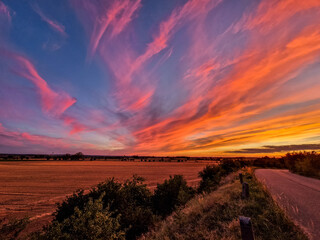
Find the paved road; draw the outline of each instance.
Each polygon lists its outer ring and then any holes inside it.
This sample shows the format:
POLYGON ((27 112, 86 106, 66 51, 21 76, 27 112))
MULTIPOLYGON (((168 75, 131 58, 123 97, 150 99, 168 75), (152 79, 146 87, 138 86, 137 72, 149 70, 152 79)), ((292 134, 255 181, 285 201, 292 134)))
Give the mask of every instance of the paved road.
POLYGON ((259 169, 255 172, 256 177, 262 182, 264 183, 275 199, 279 204, 279 205, 285 209, 288 215, 308 233, 310 239, 315 240, 320 240, 320 180, 305 177, 291 173, 287 170, 259 169))

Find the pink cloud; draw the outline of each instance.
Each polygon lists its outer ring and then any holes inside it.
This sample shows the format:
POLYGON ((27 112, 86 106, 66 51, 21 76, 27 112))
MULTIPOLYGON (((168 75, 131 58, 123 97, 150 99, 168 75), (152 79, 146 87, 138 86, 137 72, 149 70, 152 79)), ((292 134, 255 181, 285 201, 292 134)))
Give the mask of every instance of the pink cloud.
POLYGON ((8 7, 1 1, 0 2, 0 14, 5 16, 10 22, 11 20, 11 13, 8 7))
POLYGON ((44 111, 51 114, 55 116, 59 116, 75 103, 76 99, 71 97, 66 93, 62 91, 58 92, 51 89, 47 82, 41 77, 32 63, 27 58, 20 55, 12 52, 2 51, 5 56, 15 60, 16 67, 14 68, 14 72, 19 75, 27 79, 33 83, 36 87, 41 97, 42 107, 44 111))
POLYGON ((96 52, 99 45, 106 32, 108 32, 108 40, 115 37, 121 33, 127 26, 132 20, 134 13, 138 10, 140 6, 141 0, 125 0, 107 1, 103 1, 98 4, 90 1, 83 0, 81 1, 72 1, 73 5, 78 11, 78 13, 85 12, 85 14, 79 14, 81 19, 86 26, 91 19, 90 26, 88 26, 88 31, 91 32, 90 41, 88 51, 88 55, 90 59, 96 52))
POLYGON ((71 145, 61 138, 57 138, 40 135, 31 134, 26 132, 24 132, 12 131, 6 128, 0 123, 0 141, 3 145, 10 146, 14 146, 21 147, 33 145, 41 145, 47 147, 58 147, 63 149, 66 148, 70 147, 71 145))
POLYGON ((63 116, 62 118, 64 122, 66 125, 71 127, 71 129, 69 133, 72 135, 78 133, 89 130, 88 127, 78 122, 77 119, 69 116, 63 116))
POLYGON ((47 17, 37 5, 36 4, 33 8, 36 13, 40 16, 42 20, 48 24, 52 29, 58 32, 63 36, 66 37, 67 35, 67 33, 65 31, 65 27, 61 24, 47 17))

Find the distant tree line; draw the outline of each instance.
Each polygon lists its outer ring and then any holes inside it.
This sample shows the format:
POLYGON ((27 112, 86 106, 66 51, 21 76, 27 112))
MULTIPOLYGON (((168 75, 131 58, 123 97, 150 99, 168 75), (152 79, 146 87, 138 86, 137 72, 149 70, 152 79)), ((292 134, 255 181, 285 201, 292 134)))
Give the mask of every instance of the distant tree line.
POLYGON ((311 177, 320 178, 320 154, 314 151, 310 152, 305 151, 303 152, 296 152, 288 153, 284 156, 280 158, 274 158, 264 157, 253 160, 252 165, 257 167, 272 168, 280 168, 289 169, 291 172, 311 177))

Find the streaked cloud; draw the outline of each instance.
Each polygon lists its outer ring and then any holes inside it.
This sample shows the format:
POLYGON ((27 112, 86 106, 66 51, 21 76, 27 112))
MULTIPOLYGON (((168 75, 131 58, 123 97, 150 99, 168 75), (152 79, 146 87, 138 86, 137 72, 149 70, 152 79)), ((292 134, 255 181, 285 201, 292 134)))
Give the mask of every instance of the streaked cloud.
POLYGON ((3 51, 0 54, 1 54, 10 59, 13 60, 13 65, 11 68, 13 72, 22 77, 28 80, 34 84, 37 90, 41 97, 42 107, 44 111, 55 116, 59 116, 75 103, 76 99, 70 96, 62 91, 58 92, 53 90, 48 84, 45 79, 40 76, 35 67, 30 60, 23 56, 13 52, 3 51))
POLYGON ((291 145, 271 146, 264 146, 260 148, 251 148, 233 151, 228 151, 231 153, 270 153, 289 152, 294 151, 313 150, 320 150, 320 144, 301 144, 299 145, 291 145))
POLYGON ((33 10, 39 15, 42 20, 43 21, 47 23, 53 30, 59 33, 63 36, 66 37, 68 36, 65 30, 65 26, 60 23, 56 21, 51 19, 43 13, 43 12, 38 5, 33 5, 33 10))
POLYGON ((0 2, 0 15, 1 15, 7 18, 8 21, 11 21, 12 14, 8 7, 1 1, 0 2))

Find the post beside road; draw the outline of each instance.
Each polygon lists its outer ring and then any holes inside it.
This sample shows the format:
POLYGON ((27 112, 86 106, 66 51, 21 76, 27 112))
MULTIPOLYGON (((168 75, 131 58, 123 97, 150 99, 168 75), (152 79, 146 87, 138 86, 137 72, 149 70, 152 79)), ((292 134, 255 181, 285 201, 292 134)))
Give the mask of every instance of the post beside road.
POLYGON ((249 198, 249 186, 247 182, 244 182, 242 185, 242 195, 241 195, 243 199, 249 198))
POLYGON ((253 230, 252 228, 251 219, 248 217, 240 216, 239 219, 240 223, 241 233, 242 240, 254 240, 253 230))

